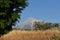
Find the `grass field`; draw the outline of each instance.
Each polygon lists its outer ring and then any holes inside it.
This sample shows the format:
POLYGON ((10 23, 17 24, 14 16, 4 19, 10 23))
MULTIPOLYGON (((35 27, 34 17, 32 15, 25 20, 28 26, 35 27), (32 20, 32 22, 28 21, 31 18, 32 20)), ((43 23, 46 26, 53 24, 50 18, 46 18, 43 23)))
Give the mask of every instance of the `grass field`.
POLYGON ((14 30, 5 35, 0 38, 0 40, 60 40, 56 38, 58 37, 54 37, 54 35, 59 36, 60 36, 60 31, 58 30, 48 30, 42 31, 44 30, 38 31, 28 31, 22 30, 24 31, 18 30, 14 30))

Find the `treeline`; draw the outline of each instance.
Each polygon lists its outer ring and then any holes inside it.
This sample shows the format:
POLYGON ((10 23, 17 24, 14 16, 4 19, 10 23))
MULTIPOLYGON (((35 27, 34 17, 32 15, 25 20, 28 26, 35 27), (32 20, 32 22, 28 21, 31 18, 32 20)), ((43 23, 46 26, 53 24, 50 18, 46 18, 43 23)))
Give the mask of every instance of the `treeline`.
POLYGON ((60 24, 58 23, 53 23, 45 22, 47 23, 42 22, 44 23, 39 22, 35 22, 34 24, 35 30, 43 30, 55 28, 59 28, 60 24))

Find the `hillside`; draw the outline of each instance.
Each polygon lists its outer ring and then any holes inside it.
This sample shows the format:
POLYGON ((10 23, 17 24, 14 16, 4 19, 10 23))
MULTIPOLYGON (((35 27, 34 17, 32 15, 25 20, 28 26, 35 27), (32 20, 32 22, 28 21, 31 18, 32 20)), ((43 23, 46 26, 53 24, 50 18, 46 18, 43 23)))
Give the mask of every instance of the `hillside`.
POLYGON ((23 31, 19 30, 14 30, 5 35, 0 38, 0 40, 55 40, 56 39, 57 40, 57 36, 56 38, 55 35, 60 37, 60 31, 58 30, 48 30, 42 31, 44 30, 38 31, 27 31, 21 30, 23 31))
POLYGON ((23 22, 24 23, 19 24, 17 28, 20 29, 18 28, 23 29, 34 29, 33 25, 35 21, 38 21, 42 23, 43 21, 42 20, 38 20, 32 17, 29 18, 23 22))

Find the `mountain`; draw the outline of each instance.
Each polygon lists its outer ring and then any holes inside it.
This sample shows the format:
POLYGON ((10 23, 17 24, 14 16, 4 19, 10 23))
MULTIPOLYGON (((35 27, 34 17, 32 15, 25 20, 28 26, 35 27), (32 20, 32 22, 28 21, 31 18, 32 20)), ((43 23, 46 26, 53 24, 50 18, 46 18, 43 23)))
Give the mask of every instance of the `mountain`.
POLYGON ((34 29, 33 25, 35 21, 38 21, 42 22, 42 20, 37 20, 31 17, 32 18, 29 18, 18 26, 18 28, 23 29, 34 29))

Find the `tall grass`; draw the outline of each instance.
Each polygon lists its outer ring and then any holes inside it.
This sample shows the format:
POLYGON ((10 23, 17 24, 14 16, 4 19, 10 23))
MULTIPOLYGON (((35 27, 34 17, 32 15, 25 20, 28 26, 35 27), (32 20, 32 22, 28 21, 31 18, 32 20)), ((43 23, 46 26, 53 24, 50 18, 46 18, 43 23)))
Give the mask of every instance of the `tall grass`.
MULTIPOLYGON (((22 30, 24 31, 18 30, 14 30, 5 35, 0 38, 0 40, 55 40, 53 38, 54 34, 55 35, 59 36, 60 35, 60 31, 58 30, 54 30, 56 29, 52 30, 48 30, 42 31, 44 30, 38 31, 40 30, 36 31, 28 31, 22 30)), ((55 38, 56 37, 54 37, 54 38, 55 38)))

